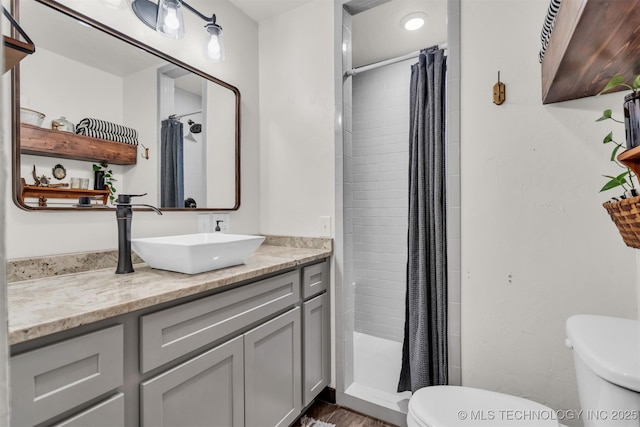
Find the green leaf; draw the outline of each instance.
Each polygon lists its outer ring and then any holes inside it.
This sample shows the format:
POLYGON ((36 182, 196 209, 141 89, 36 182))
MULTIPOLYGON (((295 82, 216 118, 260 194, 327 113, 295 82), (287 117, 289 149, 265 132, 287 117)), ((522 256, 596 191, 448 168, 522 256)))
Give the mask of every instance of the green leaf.
POLYGON ((615 161, 617 153, 622 147, 621 145, 615 145, 617 146, 613 149, 610 160, 613 161, 615 161))
POLYGON ((621 186, 626 184, 626 180, 620 180, 616 177, 612 177, 612 179, 605 184, 600 191, 601 192, 602 192, 621 186))
POLYGON ((609 81, 602 91, 598 93, 601 94, 605 92, 618 86, 622 86, 626 87, 630 89, 633 89, 633 87, 624 82, 624 76, 622 75, 614 75, 609 81))
POLYGON ((640 75, 638 75, 634 80, 633 84, 632 85, 634 89, 639 89, 640 87, 640 75))
POLYGON ((602 116, 595 121, 601 121, 612 118, 612 110, 610 109, 608 109, 604 111, 602 116))
POLYGON ((612 132, 611 132, 603 139, 603 143, 605 144, 610 142, 613 141, 612 134, 612 132))

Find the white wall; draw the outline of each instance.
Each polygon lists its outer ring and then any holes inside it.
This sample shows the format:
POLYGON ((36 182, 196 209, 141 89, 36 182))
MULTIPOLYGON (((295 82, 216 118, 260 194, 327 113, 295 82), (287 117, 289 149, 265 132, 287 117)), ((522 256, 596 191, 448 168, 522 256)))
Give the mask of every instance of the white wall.
MULTIPOLYGON (((576 409, 578 404, 571 352, 564 345, 564 327, 567 317, 576 313, 604 314, 632 318, 636 318, 635 252, 625 246, 601 204, 614 194, 597 193, 605 181, 600 175, 616 171, 608 159, 610 150, 601 143, 611 124, 594 122, 605 108, 611 107, 621 112, 623 95, 615 94, 543 106, 541 102, 540 66, 537 60, 540 31, 549 0, 462 0, 461 64, 462 296, 462 379, 464 385, 485 388, 527 397, 547 404, 557 409, 576 409), (497 80, 498 70, 506 87, 506 102, 500 106, 492 104, 492 87, 497 80)), ((617 127, 615 133, 624 141, 624 128, 617 127)))
MULTIPOLYGON (((258 25, 227 0, 218 0, 214 3, 204 0, 193 0, 191 5, 204 12, 215 12, 225 32, 226 61, 218 64, 207 61, 202 54, 205 33, 200 19, 189 13, 185 13, 187 32, 185 39, 179 41, 167 38, 151 30, 136 18, 125 0, 120 3, 124 6, 118 9, 108 8, 108 2, 73 0, 63 0, 63 4, 136 38, 239 88, 241 92, 242 142, 242 203, 239 211, 231 213, 232 232, 255 233, 259 232, 259 176, 256 172, 259 168, 258 101, 258 25)), ((7 259, 74 252, 113 249, 117 247, 117 227, 114 212, 24 212, 7 200, 7 259)), ((167 213, 161 217, 151 212, 135 212, 132 233, 133 237, 197 232, 196 214, 192 212, 178 213, 167 213)), ((138 183, 144 187, 144 174, 137 174, 138 183)), ((3 100, 7 104, 9 95, 6 91, 3 100)), ((10 182, 6 182, 7 191, 10 195, 10 182)), ((4 165, 11 170, 8 158, 4 165)), ((5 130, 4 134, 8 141, 9 132, 5 130)))
POLYGON ((365 72, 353 77, 353 96, 352 198, 347 200, 353 213, 353 263, 355 287, 355 331, 395 341, 402 342, 404 335, 407 252, 408 192, 409 91, 411 75, 411 65, 417 61, 412 59, 365 72))
POLYGON ((259 34, 260 42, 260 196, 261 205, 260 228, 261 233, 306 236, 320 236, 320 216, 331 216, 334 208, 334 91, 333 68, 334 48, 333 1, 315 0, 283 14, 260 22, 259 34))

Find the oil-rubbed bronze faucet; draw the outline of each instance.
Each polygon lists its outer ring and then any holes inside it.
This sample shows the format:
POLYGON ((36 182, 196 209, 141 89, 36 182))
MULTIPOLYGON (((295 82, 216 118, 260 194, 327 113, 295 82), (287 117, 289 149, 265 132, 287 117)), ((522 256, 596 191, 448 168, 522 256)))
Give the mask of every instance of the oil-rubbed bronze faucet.
POLYGON ((119 194, 116 203, 116 213, 118 228, 118 264, 115 274, 125 274, 134 272, 131 256, 131 235, 132 207, 148 207, 155 211, 159 216, 163 213, 157 208, 153 206, 145 204, 131 204, 131 198, 143 196, 148 193, 137 195, 119 194))

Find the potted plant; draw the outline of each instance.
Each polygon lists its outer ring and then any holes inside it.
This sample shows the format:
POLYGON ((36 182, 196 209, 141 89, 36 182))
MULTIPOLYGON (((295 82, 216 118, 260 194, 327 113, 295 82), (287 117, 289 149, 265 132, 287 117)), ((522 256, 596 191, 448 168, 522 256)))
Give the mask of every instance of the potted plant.
POLYGON ((596 121, 612 120, 618 123, 624 123, 625 129, 626 144, 624 145, 618 142, 613 139, 613 132, 609 132, 603 140, 604 144, 614 143, 613 144, 610 160, 625 170, 623 173, 615 176, 605 175, 609 180, 600 191, 606 191, 621 186, 627 192, 631 192, 632 196, 636 196, 635 185, 634 181, 638 179, 633 172, 626 166, 618 162, 617 157, 621 150, 634 148, 640 145, 640 75, 636 77, 631 84, 625 83, 623 74, 612 77, 605 87, 600 93, 604 93, 614 88, 621 86, 629 88, 632 92, 625 96, 623 105, 624 121, 618 120, 613 117, 611 109, 604 110, 603 115, 596 121))
POLYGON ((626 245, 635 248, 640 248, 640 199, 635 183, 638 178, 634 172, 628 166, 618 162, 618 156, 627 149, 631 149, 640 146, 640 94, 638 90, 640 86, 640 76, 637 76, 631 84, 625 83, 623 75, 615 75, 600 93, 606 92, 613 88, 622 86, 632 90, 630 94, 626 95, 623 106, 624 114, 624 121, 614 119, 611 109, 606 109, 597 121, 612 120, 616 122, 625 124, 626 144, 615 141, 611 131, 603 139, 603 144, 612 144, 610 160, 625 170, 617 175, 604 175, 608 180, 600 191, 605 191, 620 187, 624 190, 620 200, 616 198, 606 201, 603 205, 610 215, 626 245))
POLYGON ((94 189, 98 190, 102 190, 108 188, 110 192, 109 197, 110 203, 114 202, 116 197, 115 195, 116 191, 117 191, 113 183, 117 180, 113 177, 113 173, 106 161, 103 161, 99 164, 93 164, 94 178, 94 189))

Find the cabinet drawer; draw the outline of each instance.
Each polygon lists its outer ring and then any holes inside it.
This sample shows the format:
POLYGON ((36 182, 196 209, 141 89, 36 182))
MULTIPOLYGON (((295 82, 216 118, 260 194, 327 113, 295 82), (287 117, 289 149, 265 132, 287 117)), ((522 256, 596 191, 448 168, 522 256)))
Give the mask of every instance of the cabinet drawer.
POLYGON ((123 325, 113 327, 14 356, 10 360, 12 399, 12 425, 21 426, 31 426, 51 418, 118 387, 123 384, 123 325))
POLYGON ((268 316, 297 303, 300 298, 300 276, 298 270, 197 300, 141 317, 141 371, 144 373, 211 342, 218 340, 268 316))
POLYGON ((328 261, 326 260, 320 263, 308 266, 303 268, 303 298, 306 299, 310 298, 326 290, 329 282, 329 268, 328 261))
POLYGON ((94 427, 125 427, 124 416, 124 393, 118 393, 117 395, 86 410, 71 418, 65 420, 60 423, 54 425, 53 427, 85 427, 89 426, 94 427))

